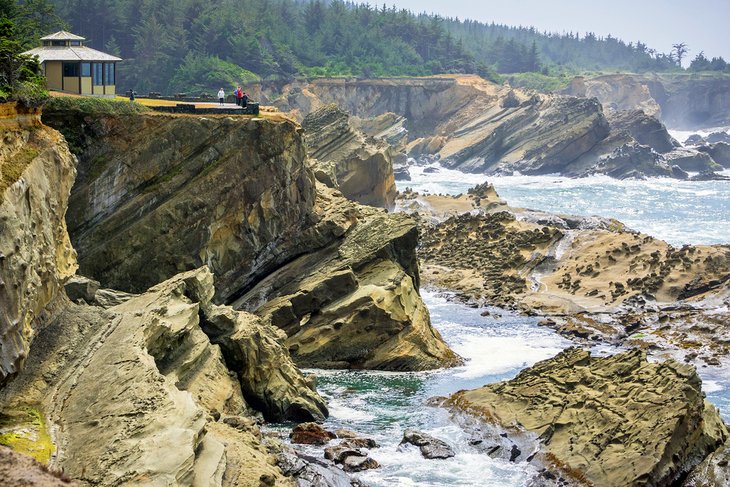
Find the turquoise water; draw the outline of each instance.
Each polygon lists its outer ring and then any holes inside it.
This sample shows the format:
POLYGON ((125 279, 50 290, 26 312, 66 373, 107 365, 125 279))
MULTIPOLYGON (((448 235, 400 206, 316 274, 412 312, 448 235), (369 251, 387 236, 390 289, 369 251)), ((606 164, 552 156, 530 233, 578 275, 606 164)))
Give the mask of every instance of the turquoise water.
MULTIPOLYGON (((536 318, 517 316, 499 309, 490 309, 492 316, 480 316, 484 308, 475 309, 447 300, 447 294, 423 290, 423 297, 431 312, 433 323, 453 349, 467 360, 466 365, 454 369, 420 373, 393 373, 366 371, 314 371, 318 377, 318 390, 328 399, 331 415, 324 426, 329 429, 346 428, 376 440, 382 447, 370 450, 370 455, 381 464, 381 468, 358 474, 357 478, 374 487, 397 486, 471 486, 514 487, 527 485, 536 470, 528 464, 490 458, 469 443, 469 436, 454 420, 446 409, 426 406, 427 399, 436 396, 446 396, 459 390, 479 387, 485 384, 512 378, 522 369, 557 354, 572 343, 547 329, 538 326, 536 318), (454 448, 456 457, 446 460, 425 460, 415 448, 401 450, 398 446, 406 428, 416 428, 444 440, 454 448)), ((725 419, 730 421, 730 368, 708 368, 701 370, 709 400, 719 406, 725 419)), ((603 346, 592 351, 598 354, 614 353, 619 349, 603 346)), ((322 456, 322 448, 310 447, 304 450, 314 456, 322 456)))
MULTIPOLYGON (((399 183, 399 189, 410 187, 419 192, 454 194, 464 193, 470 188, 487 180, 494 185, 499 195, 512 206, 540 210, 555 213, 616 218, 631 228, 667 241, 673 245, 730 243, 730 181, 689 182, 663 178, 623 181, 603 176, 576 179, 554 176, 532 176, 488 177, 483 175, 467 174, 434 166, 440 170, 436 174, 426 174, 423 167, 410 167, 412 181, 399 183)), ((730 177, 730 170, 722 173, 730 177)))

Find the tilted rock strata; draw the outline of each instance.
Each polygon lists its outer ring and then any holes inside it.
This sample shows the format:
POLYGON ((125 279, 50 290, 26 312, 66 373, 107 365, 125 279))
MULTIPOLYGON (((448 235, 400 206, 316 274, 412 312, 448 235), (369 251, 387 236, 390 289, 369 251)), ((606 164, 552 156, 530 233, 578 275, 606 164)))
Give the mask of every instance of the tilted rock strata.
POLYGON ((317 186, 304 149, 302 132, 293 121, 148 115, 125 117, 52 112, 45 118, 63 126, 80 148, 79 181, 73 190, 69 215, 71 236, 77 246, 82 273, 100 281, 103 286, 138 292, 149 284, 206 264, 216 276, 216 303, 236 303, 237 308, 257 312, 288 332, 287 344, 298 363, 313 366, 342 366, 415 370, 435 368, 455 363, 455 357, 431 326, 429 316, 418 292, 419 280, 415 251, 417 230, 413 221, 354 203, 322 185, 317 186), (352 329, 361 336, 350 342, 352 329))
POLYGON ((382 210, 355 205, 325 188, 321 188, 318 195, 319 226, 344 237, 317 252, 300 257, 272 273, 234 303, 235 308, 248 310, 265 317, 288 334, 287 344, 294 360, 301 366, 398 370, 423 370, 458 364, 459 359, 444 343, 437 331, 431 327, 429 313, 418 292, 420 279, 415 249, 418 231, 415 222, 403 215, 389 215, 382 210))
POLYGON ((333 105, 328 105, 308 115, 302 123, 305 131, 308 154, 317 161, 332 165, 331 178, 334 183, 333 187, 339 189, 346 197, 363 204, 387 208, 393 208, 396 191, 392 160, 392 153, 389 145, 384 141, 367 137, 352 125, 349 115, 333 105))
POLYGON ((524 429, 540 435, 542 450, 556 467, 583 479, 590 485, 611 486, 674 485, 727 440, 728 432, 715 407, 704 400, 700 378, 691 366, 669 361, 657 364, 647 362, 645 354, 639 351, 631 351, 604 358, 591 357, 590 353, 577 349, 569 349, 522 372, 513 380, 455 394, 449 401, 452 405, 509 428, 524 429))
POLYGON ((75 177, 74 160, 57 132, 41 125, 36 116, 27 118, 11 104, 0 105, 0 121, 3 128, 0 152, 0 385, 20 371, 33 337, 39 325, 39 318, 45 307, 53 302, 62 291, 63 280, 74 273, 76 266, 76 257, 66 231, 65 215, 68 197, 75 177))
POLYGON ((283 476, 262 443, 260 433, 248 416, 254 406, 268 417, 283 419, 320 419, 327 413, 323 402, 288 358, 274 329, 259 323, 257 318, 211 305, 212 275, 205 269, 179 275, 118 306, 108 309, 68 304, 39 336, 33 363, 0 396, 4 411, 18 410, 29 404, 40 405, 48 418, 56 449, 53 464, 84 485, 117 485, 124 482, 162 484, 222 485, 256 485, 260 475, 283 476), (205 331, 210 320, 219 330, 231 325, 228 344, 214 345, 205 331), (231 359, 231 342, 247 355, 236 361, 231 359), (221 324, 220 312, 233 321, 221 324))
POLYGON ((216 276, 217 300, 224 301, 237 291, 301 252, 296 246, 296 237, 307 224, 314 197, 314 178, 306 163, 306 156, 300 129, 292 122, 228 117, 214 118, 150 115, 116 116, 71 113, 44 113, 44 121, 62 129, 79 152, 79 176, 71 196, 68 221, 72 241, 79 255, 80 273, 100 281, 103 287, 139 292, 180 272, 208 265, 216 276))

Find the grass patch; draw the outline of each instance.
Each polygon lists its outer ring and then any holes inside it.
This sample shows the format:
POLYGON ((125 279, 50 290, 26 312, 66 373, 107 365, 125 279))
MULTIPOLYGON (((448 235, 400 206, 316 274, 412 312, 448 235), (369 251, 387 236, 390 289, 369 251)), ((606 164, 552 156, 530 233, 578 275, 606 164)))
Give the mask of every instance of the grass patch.
POLYGON ((46 466, 49 461, 54 449, 43 415, 39 409, 28 407, 13 413, 0 413, 0 444, 8 446, 16 452, 30 456, 46 466))
POLYGON ((55 96, 50 98, 45 107, 45 111, 76 111, 85 114, 100 114, 123 115, 143 113, 151 110, 144 105, 126 100, 122 100, 93 97, 79 97, 55 96))
POLYGON ((539 73, 532 72, 528 73, 520 73, 501 75, 513 87, 535 90, 541 92, 556 92, 566 88, 569 84, 573 77, 562 74, 558 76, 546 75, 539 73))
POLYGON ((33 146, 25 145, 17 154, 12 157, 4 164, 0 168, 1 175, 0 180, 0 195, 4 194, 7 188, 13 185, 21 176, 23 172, 33 159, 38 156, 39 150, 33 146))

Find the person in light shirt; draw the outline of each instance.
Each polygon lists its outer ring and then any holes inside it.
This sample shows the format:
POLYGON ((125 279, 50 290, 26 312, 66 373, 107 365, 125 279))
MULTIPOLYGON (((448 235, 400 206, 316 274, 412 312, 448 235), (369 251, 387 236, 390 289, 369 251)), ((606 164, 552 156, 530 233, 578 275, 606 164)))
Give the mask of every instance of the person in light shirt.
POLYGON ((225 93, 223 88, 221 87, 218 93, 218 95, 219 101, 221 106, 223 106, 225 101, 225 93))

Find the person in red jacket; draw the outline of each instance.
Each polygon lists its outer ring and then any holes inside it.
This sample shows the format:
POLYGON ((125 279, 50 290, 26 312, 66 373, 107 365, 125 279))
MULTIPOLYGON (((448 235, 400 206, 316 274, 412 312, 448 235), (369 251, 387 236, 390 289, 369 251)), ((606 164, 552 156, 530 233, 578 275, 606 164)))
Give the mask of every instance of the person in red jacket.
POLYGON ((236 99, 236 103, 239 107, 240 106, 242 105, 242 101, 243 93, 241 87, 242 86, 238 86, 235 92, 236 99))

